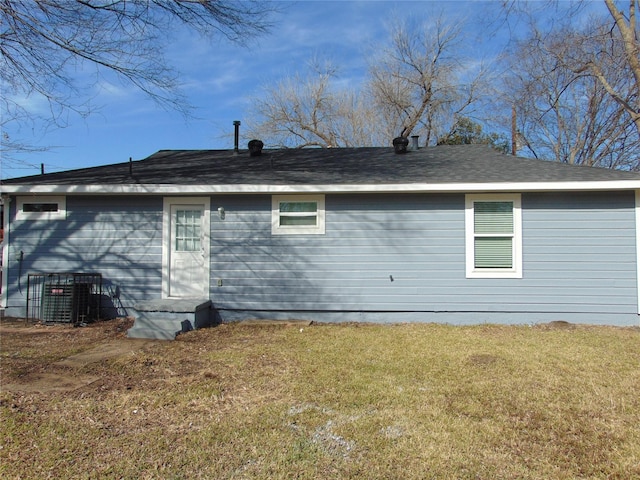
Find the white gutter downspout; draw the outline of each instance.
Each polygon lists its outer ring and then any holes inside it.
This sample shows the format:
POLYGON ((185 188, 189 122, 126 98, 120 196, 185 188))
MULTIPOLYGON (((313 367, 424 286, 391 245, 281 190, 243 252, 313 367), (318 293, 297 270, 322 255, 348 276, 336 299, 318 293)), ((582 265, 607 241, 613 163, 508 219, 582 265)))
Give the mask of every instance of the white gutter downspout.
POLYGON ((3 195, 2 198, 2 202, 4 207, 3 216, 3 226, 4 237, 2 243, 1 256, 2 264, 2 275, 0 299, 0 309, 4 309, 7 307, 8 295, 7 291, 8 287, 9 260, 8 256, 9 252, 9 243, 10 233, 9 229, 10 205, 10 197, 3 195))

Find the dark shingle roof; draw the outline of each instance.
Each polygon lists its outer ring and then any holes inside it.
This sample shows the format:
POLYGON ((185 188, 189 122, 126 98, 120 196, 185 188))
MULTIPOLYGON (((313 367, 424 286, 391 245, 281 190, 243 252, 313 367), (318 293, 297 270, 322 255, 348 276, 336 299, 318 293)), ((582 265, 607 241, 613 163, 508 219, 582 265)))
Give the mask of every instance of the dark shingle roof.
POLYGON ((246 150, 235 154, 230 150, 162 150, 142 160, 68 171, 6 180, 2 185, 138 185, 153 184, 176 185, 318 185, 448 184, 581 182, 594 181, 640 180, 640 173, 568 165, 505 155, 483 145, 459 145, 430 147, 395 155, 392 148, 285 149, 263 151, 261 156, 251 157, 246 150))

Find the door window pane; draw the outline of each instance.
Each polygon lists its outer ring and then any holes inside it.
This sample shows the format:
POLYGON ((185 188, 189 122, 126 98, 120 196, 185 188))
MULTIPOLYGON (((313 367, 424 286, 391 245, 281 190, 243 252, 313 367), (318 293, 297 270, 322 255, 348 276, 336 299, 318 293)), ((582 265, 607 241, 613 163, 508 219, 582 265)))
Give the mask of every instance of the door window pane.
POLYGON ((201 210, 176 210, 175 219, 175 251, 198 251, 201 247, 201 210))

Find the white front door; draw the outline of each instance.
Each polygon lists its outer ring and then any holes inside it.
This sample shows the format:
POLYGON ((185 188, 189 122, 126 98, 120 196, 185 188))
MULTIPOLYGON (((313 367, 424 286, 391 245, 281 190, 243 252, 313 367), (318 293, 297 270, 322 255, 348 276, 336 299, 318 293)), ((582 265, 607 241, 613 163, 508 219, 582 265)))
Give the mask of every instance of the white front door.
POLYGON ((209 231, 210 223, 209 219, 210 211, 208 198, 170 198, 165 198, 164 219, 163 292, 165 298, 174 297, 209 298, 209 243, 210 235, 209 231))

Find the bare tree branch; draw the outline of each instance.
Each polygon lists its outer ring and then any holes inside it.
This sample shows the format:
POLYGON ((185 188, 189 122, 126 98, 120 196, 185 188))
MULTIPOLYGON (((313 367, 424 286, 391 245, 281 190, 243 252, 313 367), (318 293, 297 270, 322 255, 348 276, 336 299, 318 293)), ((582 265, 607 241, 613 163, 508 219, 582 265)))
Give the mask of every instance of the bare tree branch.
POLYGON ((390 45, 382 49, 379 56, 372 58, 369 69, 370 81, 369 86, 378 109, 382 112, 385 119, 393 124, 400 135, 406 137, 414 133, 420 134, 425 145, 432 144, 455 123, 457 115, 461 115, 471 106, 480 100, 485 87, 484 78, 485 72, 482 68, 477 72, 469 72, 463 50, 463 37, 464 23, 448 24, 440 16, 435 22, 428 24, 410 24, 405 21, 396 23, 392 28, 390 45))
POLYGON ((463 25, 451 26, 440 19, 431 27, 422 23, 397 22, 391 30, 389 43, 370 58, 367 80, 363 88, 358 91, 336 86, 337 71, 334 67, 314 65, 306 76, 296 75, 285 79, 274 86, 267 86, 262 94, 253 100, 257 117, 250 122, 251 133, 276 146, 298 146, 319 145, 325 147, 341 147, 387 145, 399 134, 406 136, 415 133, 422 135, 424 145, 433 145, 439 136, 446 133, 455 122, 458 115, 463 115, 479 102, 486 88, 484 68, 470 71, 461 53, 463 25))
MULTIPOLYGON (((74 112, 82 116, 91 114, 89 90, 108 72, 145 93, 161 106, 188 115, 191 108, 179 90, 178 74, 166 61, 164 51, 176 27, 184 25, 207 37, 221 35, 234 42, 243 43, 257 34, 265 33, 270 26, 268 14, 275 9, 268 3, 254 0, 0 0, 0 80, 3 89, 2 110, 3 119, 15 122, 35 119, 36 115, 19 105, 22 98, 42 97, 49 105, 50 116, 47 120, 53 125, 64 126, 67 113, 74 112), (79 80, 76 70, 85 65, 95 66, 93 76, 85 81, 79 80)), ((12 143, 2 143, 3 150, 12 149, 12 143)))
POLYGON ((509 60, 509 69, 513 73, 506 83, 508 97, 517 110, 521 143, 535 156, 572 164, 640 170, 640 143, 638 135, 623 106, 633 99, 633 82, 628 70, 620 66, 619 42, 611 42, 610 29, 600 25, 585 25, 583 31, 567 26, 549 33, 534 29, 528 38, 516 44, 509 60), (609 88, 585 67, 580 69, 573 68, 585 58, 586 52, 597 52, 600 67, 606 75, 609 88), (608 94, 610 88, 625 99, 619 102, 614 95, 608 94))
POLYGON ((639 26, 636 11, 640 4, 640 0, 629 0, 627 12, 621 7, 621 3, 613 0, 602 0, 609 14, 592 19, 592 25, 579 29, 571 24, 576 13, 584 13, 586 5, 593 5, 586 1, 562 2, 551 0, 537 4, 533 7, 527 2, 515 2, 510 0, 503 2, 505 15, 516 17, 523 14, 534 25, 538 9, 548 9, 555 8, 557 12, 555 19, 560 25, 557 31, 572 32, 571 52, 558 43, 558 49, 547 49, 547 54, 555 58, 558 67, 573 73, 577 78, 587 75, 591 76, 604 88, 604 93, 616 102, 622 109, 636 132, 636 136, 640 139, 640 53, 639 26))

